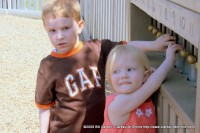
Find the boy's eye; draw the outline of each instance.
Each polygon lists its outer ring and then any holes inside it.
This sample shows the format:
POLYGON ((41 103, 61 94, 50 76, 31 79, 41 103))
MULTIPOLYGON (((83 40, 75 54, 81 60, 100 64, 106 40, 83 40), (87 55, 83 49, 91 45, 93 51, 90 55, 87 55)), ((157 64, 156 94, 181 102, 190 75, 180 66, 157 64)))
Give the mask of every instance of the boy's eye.
POLYGON ((134 71, 136 69, 134 68, 128 68, 128 71, 134 71))
POLYGON ((51 32, 55 32, 57 30, 51 29, 47 31, 51 32))
POLYGON ((65 30, 70 29, 68 27, 64 27, 63 30, 65 30))

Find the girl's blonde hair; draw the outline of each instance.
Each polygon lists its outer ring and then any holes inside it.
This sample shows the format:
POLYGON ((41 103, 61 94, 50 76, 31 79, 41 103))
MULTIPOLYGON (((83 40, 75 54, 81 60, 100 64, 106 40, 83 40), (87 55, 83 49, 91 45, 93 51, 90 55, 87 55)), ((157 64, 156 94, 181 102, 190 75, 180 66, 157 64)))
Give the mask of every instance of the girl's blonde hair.
POLYGON ((79 22, 81 20, 80 9, 80 5, 78 1, 76 0, 47 0, 43 8, 42 13, 42 18, 44 26, 45 26, 45 19, 46 15, 50 14, 54 17, 60 16, 64 17, 68 17, 73 19, 77 22, 79 22))
POLYGON ((119 46, 115 46, 111 51, 108 56, 106 64, 106 77, 108 81, 108 83, 111 87, 111 74, 113 70, 114 65, 116 64, 118 60, 122 58, 123 59, 124 59, 124 63, 126 63, 126 59, 125 58, 127 55, 130 56, 131 56, 139 62, 143 66, 144 66, 145 71, 146 70, 150 70, 150 63, 147 57, 144 52, 140 50, 140 49, 133 46, 127 45, 117 45, 119 46))

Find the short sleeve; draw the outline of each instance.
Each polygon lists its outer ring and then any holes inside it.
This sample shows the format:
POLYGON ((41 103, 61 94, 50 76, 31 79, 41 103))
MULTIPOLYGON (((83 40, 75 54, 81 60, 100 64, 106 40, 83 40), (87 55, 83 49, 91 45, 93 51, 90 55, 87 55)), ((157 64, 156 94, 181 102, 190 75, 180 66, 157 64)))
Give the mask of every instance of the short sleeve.
POLYGON ((125 41, 113 42, 107 39, 103 40, 101 42, 101 48, 102 50, 101 51, 104 57, 104 59, 107 59, 107 57, 110 52, 114 46, 119 45, 125 45, 128 43, 125 41))
POLYGON ((46 74, 45 71, 45 66, 44 62, 41 62, 38 72, 36 85, 35 98, 35 104, 36 104, 38 108, 45 109, 49 108, 53 106, 54 106, 55 103, 53 89, 54 91, 54 84, 48 81, 48 79, 46 79, 45 74, 46 74))

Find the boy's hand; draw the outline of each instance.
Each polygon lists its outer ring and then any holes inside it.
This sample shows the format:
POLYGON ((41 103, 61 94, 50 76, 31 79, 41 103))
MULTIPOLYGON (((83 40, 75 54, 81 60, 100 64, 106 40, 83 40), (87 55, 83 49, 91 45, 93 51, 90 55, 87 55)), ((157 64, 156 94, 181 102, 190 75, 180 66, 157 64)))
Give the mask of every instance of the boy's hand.
POLYGON ((158 51, 165 51, 169 44, 175 44, 176 37, 172 36, 169 35, 169 34, 165 34, 161 36, 155 40, 153 46, 155 46, 155 48, 154 49, 158 51))
POLYGON ((171 61, 173 62, 175 59, 175 54, 177 51, 182 49, 182 47, 180 45, 176 44, 169 44, 166 51, 166 60, 171 61))

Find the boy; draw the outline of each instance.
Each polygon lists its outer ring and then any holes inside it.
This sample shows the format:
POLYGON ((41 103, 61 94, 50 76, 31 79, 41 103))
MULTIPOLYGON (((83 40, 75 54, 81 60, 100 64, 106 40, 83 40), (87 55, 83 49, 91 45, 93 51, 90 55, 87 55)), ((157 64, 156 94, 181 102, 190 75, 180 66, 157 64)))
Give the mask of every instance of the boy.
MULTIPOLYGON (((96 133, 100 131, 100 127, 103 122, 103 116, 105 104, 105 87, 104 83, 105 77, 105 62, 110 50, 116 45, 120 44, 120 42, 112 42, 109 40, 95 40, 84 42, 80 42, 78 36, 81 32, 84 26, 84 23, 80 15, 80 6, 77 0, 48 0, 44 6, 42 14, 42 18, 45 29, 47 32, 50 40, 55 49, 51 54, 42 60, 38 72, 37 82, 35 96, 35 104, 39 107, 40 119, 40 132, 43 133, 77 133, 82 132, 89 133, 93 132, 96 133)), ((129 44, 137 47, 145 51, 153 51, 164 50, 169 43, 174 43, 175 38, 168 35, 164 35, 155 41, 144 41, 130 42, 129 44)))

